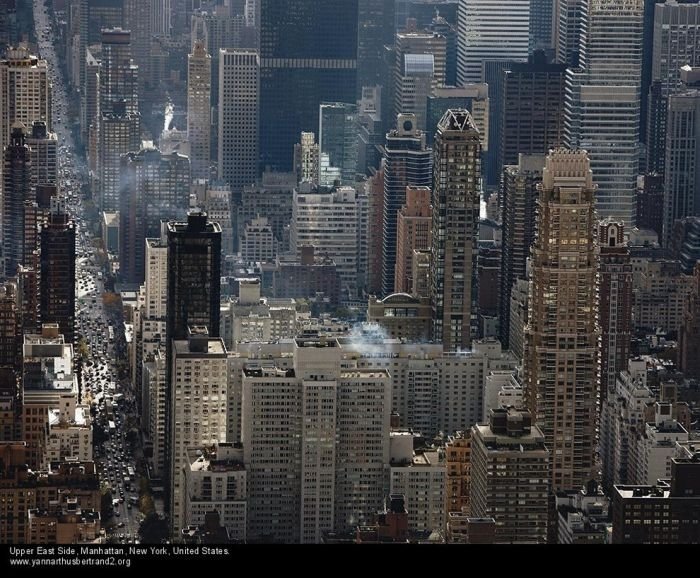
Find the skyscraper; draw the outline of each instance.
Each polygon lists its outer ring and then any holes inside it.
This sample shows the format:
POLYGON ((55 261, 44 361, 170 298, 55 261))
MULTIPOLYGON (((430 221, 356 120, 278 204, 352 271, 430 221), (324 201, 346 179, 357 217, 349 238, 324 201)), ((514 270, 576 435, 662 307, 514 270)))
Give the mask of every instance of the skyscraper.
POLYGON ((383 238, 382 251, 382 294, 386 296, 393 292, 395 277, 396 251, 396 232, 398 212, 405 202, 406 186, 432 186, 432 150, 426 147, 425 134, 417 129, 414 115, 398 115, 397 120, 397 128, 387 133, 384 154, 384 183, 382 229, 383 238))
POLYGON ((477 242, 479 223, 481 145, 479 132, 467 109, 449 109, 438 124, 434 147, 432 203, 431 282, 431 298, 433 309, 433 339, 442 343, 446 351, 469 348, 477 330, 477 242))
POLYGON ((363 368, 341 357, 343 352, 337 341, 323 339, 294 339, 292 364, 275 363, 244 367, 242 371, 242 418, 241 433, 249 483, 249 535, 262 541, 320 543, 326 531, 347 532, 370 519, 385 496, 385 481, 388 477, 391 393, 389 373, 383 368, 363 368))
POLYGON ((145 238, 159 237, 161 220, 180 220, 185 218, 189 202, 190 168, 188 158, 175 152, 165 156, 157 149, 151 148, 129 153, 121 157, 120 178, 120 251, 120 275, 124 283, 140 284, 144 281, 145 267, 145 238))
POLYGON ((580 54, 585 45, 588 20, 588 0, 554 0, 553 40, 557 61, 570 67, 577 67, 580 63, 580 54))
POLYGON ((665 149, 663 227, 662 244, 670 247, 675 221, 684 217, 700 216, 700 146, 698 145, 700 137, 700 68, 684 67, 681 73, 689 86, 687 90, 680 91, 668 97, 665 127, 665 149))
POLYGON ((533 261, 529 292, 529 317, 525 332, 526 338, 524 362, 526 403, 545 437, 545 443, 550 452, 551 491, 578 488, 595 475, 595 455, 598 414, 597 398, 599 385, 598 366, 599 357, 598 342, 600 334, 597 318, 597 259, 594 240, 596 223, 594 201, 595 186, 587 152, 556 149, 547 156, 538 203, 537 234, 532 254, 533 261))
POLYGON ((496 0, 460 0, 458 11, 458 48, 457 81, 459 85, 483 82, 482 64, 484 60, 526 60, 528 56, 530 16, 530 0, 512 0, 505 4, 496 0))
POLYGON ((598 233, 598 240, 600 255, 600 304, 599 308, 601 333, 601 383, 600 388, 601 404, 605 399, 609 390, 613 386, 619 372, 626 368, 630 349, 632 305, 632 265, 630 261, 630 250, 624 238, 624 224, 608 221, 600 222, 598 233))
MULTIPOLYGON (((330 166, 340 169, 341 184, 351 186, 355 184, 358 158, 358 125, 357 108, 356 104, 336 103, 321 103, 319 110, 319 153, 328 155, 330 166)), ((321 177, 321 185, 333 186, 333 183, 324 183, 321 177)))
POLYGON ((356 102, 356 92, 358 32, 358 0, 329 0, 319 3, 302 0, 260 0, 260 56, 261 60, 260 85, 260 149, 262 156, 262 166, 284 171, 292 170, 293 147, 302 131, 318 132, 318 108, 321 102, 356 102))
POLYGON ((647 171, 663 174, 665 165, 666 119, 669 96, 681 90, 683 83, 680 76, 681 66, 700 67, 700 2, 677 2, 672 0, 662 4, 658 3, 654 6, 652 55, 651 60, 651 86, 648 94, 641 94, 642 98, 647 100, 647 117, 641 120, 646 123, 647 143, 647 171))
POLYGON ((131 60, 131 32, 120 28, 103 29, 101 33, 102 53, 99 75, 100 88, 99 105, 100 116, 98 133, 99 139, 97 170, 99 207, 101 211, 119 211, 120 161, 122 155, 140 149, 140 119, 138 107, 138 67, 131 60))
POLYGON ((426 126, 426 109, 427 99, 432 93, 434 89, 445 84, 446 66, 446 40, 444 36, 430 32, 412 32, 397 32, 395 43, 396 62, 394 69, 394 81, 393 93, 394 97, 393 110, 394 115, 403 114, 416 114, 416 128, 426 131, 434 128, 426 126))
POLYGON ((207 213, 189 212, 186 222, 168 222, 168 240, 167 337, 168 343, 173 339, 187 339, 189 326, 204 326, 208 328, 210 337, 217 337, 219 333, 220 301, 220 272, 221 228, 217 223, 208 222, 207 213))
POLYGON ((358 0, 358 39, 357 62, 357 74, 358 96, 361 92, 363 87, 375 86, 384 83, 381 74, 381 68, 384 46, 393 44, 394 37, 394 0, 358 0))
POLYGON ((137 79, 144 97, 148 100, 149 94, 144 91, 143 87, 151 83, 150 67, 151 61, 151 55, 150 51, 152 31, 150 13, 152 4, 156 3, 152 0, 123 0, 123 27, 131 32, 132 57, 135 64, 139 67, 140 73, 137 79))
POLYGON ((358 287, 362 282, 360 278, 360 263, 362 256, 358 249, 358 244, 361 234, 361 207, 362 197, 352 187, 340 187, 330 190, 315 190, 306 182, 294 191, 293 211, 290 234, 291 251, 296 255, 297 259, 301 259, 304 247, 314 246, 316 252, 325 254, 335 262, 343 284, 343 288, 348 294, 355 295, 358 287))
POLYGON ((100 211, 114 212, 120 209, 120 175, 121 157, 130 152, 138 151, 141 145, 140 132, 140 114, 127 113, 125 102, 112 104, 110 112, 101 114, 99 133, 99 143, 97 163, 97 188, 100 211))
POLYGON ((167 222, 167 239, 168 251, 166 331, 165 428, 163 454, 164 470, 167 474, 169 506, 171 513, 175 513, 171 485, 173 475, 175 418, 174 404, 176 387, 173 378, 175 367, 173 350, 178 342, 189 339, 191 327, 206 328, 209 338, 219 337, 220 328, 220 304, 221 230, 218 224, 209 222, 205 212, 189 212, 186 222, 167 222))
POLYGON ((515 63, 503 72, 503 91, 502 120, 500 124, 501 134, 493 136, 495 142, 500 144, 498 170, 502 171, 506 165, 516 165, 520 154, 546 154, 552 148, 561 145, 564 131, 564 96, 565 64, 548 63, 546 55, 542 50, 531 54, 527 63, 515 63))
MULTIPOLYGON (((257 50, 227 50, 221 49, 219 60, 218 177, 229 184, 235 196, 239 198, 243 187, 253 184, 258 180, 259 168, 258 140, 259 130, 259 112, 260 60, 257 50)), ((290 145, 288 153, 291 159, 294 147, 290 145)))
POLYGON ((640 94, 643 14, 643 0, 618 1, 602 0, 589 0, 586 40, 581 43, 580 68, 567 70, 565 116, 565 142, 570 149, 582 148, 588 151, 597 187, 596 208, 601 218, 610 217, 630 225, 634 223, 636 181, 639 165, 640 94))
POLYGON ((504 347, 510 347, 510 322, 511 294, 513 286, 518 279, 526 279, 526 266, 535 237, 537 201, 538 196, 537 187, 541 182, 545 159, 544 155, 520 155, 518 165, 504 166, 502 185, 502 248, 500 301, 499 312, 499 336, 504 347))
POLYGON ((211 56, 207 51, 202 41, 196 41, 192 53, 188 55, 187 129, 188 139, 190 147, 190 158, 192 178, 209 178, 210 174, 209 169, 211 162, 211 67, 212 63, 211 56))
POLYGON ((3 237, 2 254, 4 261, 4 272, 7 277, 14 276, 17 272, 17 265, 24 263, 25 215, 25 202, 32 201, 31 194, 31 152, 25 142, 26 134, 24 125, 15 123, 12 130, 10 144, 4 149, 3 158, 2 219, 2 233, 3 237))
POLYGON ((17 48, 8 50, 4 60, 0 61, 0 129, 0 151, 4 151, 6 146, 11 143, 11 136, 15 123, 20 122, 28 132, 35 121, 42 120, 51 128, 51 90, 47 62, 32 54, 26 46, 21 45, 17 48))
POLYGON ((100 76, 100 109, 103 114, 107 114, 113 111, 112 107, 114 103, 125 103, 127 115, 138 113, 138 67, 132 61, 131 36, 130 31, 119 28, 103 30, 101 35, 102 53, 100 76))
POLYGON ((42 225, 40 232, 40 288, 39 311, 41 323, 56 323, 66 343, 73 343, 75 338, 75 260, 76 234, 75 223, 66 212, 62 202, 57 199, 52 199, 51 208, 47 222, 42 225))
POLYGON ((530 12, 529 35, 530 43, 529 48, 530 52, 537 50, 543 50, 553 54, 555 45, 553 33, 554 15, 554 5, 557 0, 531 0, 530 7, 530 12))

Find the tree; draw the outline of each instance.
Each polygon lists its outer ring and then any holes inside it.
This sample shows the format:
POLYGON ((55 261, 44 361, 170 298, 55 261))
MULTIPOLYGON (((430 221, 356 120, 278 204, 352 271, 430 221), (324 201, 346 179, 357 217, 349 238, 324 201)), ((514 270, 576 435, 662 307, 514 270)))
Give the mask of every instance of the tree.
POLYGON ((138 531, 142 543, 149 544, 160 544, 169 538, 169 529, 166 520, 155 512, 153 512, 145 517, 141 523, 138 531))
POLYGON ((112 493, 110 488, 106 486, 102 488, 101 499, 101 516, 102 520, 106 520, 112 515, 113 499, 112 493))
POLYGON ((84 337, 81 337, 78 344, 78 352, 80 356, 84 359, 88 359, 89 355, 89 347, 87 341, 84 337))
POLYGON ((148 516, 156 513, 155 508, 154 502, 150 494, 145 494, 140 496, 139 501, 139 510, 146 516, 148 516))

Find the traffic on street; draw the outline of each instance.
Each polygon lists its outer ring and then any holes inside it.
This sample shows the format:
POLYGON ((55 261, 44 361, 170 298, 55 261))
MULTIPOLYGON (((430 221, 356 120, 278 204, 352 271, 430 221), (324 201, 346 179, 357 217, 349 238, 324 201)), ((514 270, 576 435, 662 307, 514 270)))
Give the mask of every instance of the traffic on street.
POLYGON ((79 95, 66 93, 66 84, 54 49, 52 14, 42 0, 34 0, 34 15, 40 56, 48 61, 53 91, 52 126, 58 137, 59 195, 65 199, 68 211, 76 221, 76 341, 74 345, 76 363, 80 364, 80 400, 92 406, 94 458, 98 466, 103 497, 102 527, 106 529, 108 542, 137 543, 139 524, 144 517, 139 508, 140 480, 137 471, 140 438, 136 427, 135 402, 129 381, 118 369, 119 354, 124 355, 124 347, 118 345, 118 339, 124 339, 122 307, 106 307, 104 296, 108 291, 105 285, 108 263, 100 247, 99 238, 95 238, 96 223, 88 223, 85 204, 88 188, 88 174, 85 160, 76 151, 72 131, 74 121, 70 116, 69 100, 79 95), (111 506, 104 506, 111 495, 111 506))

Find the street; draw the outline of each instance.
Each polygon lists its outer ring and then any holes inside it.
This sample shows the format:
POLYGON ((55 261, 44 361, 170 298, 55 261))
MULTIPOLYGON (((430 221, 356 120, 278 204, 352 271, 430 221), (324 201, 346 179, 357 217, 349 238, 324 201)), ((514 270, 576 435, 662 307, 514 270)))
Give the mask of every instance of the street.
MULTIPOLYGON (((72 120, 68 114, 68 97, 62 71, 56 58, 50 13, 42 0, 34 0, 34 18, 41 57, 48 61, 52 85, 52 107, 53 129, 58 135, 59 195, 65 199, 69 213, 74 217, 76 224, 76 341, 74 348, 76 361, 82 355, 82 373, 80 397, 83 403, 91 403, 94 422, 93 435, 107 438, 102 444, 95 443, 94 455, 103 488, 109 488, 114 499, 113 516, 102 520, 102 526, 113 539, 125 542, 138 542, 138 526, 143 517, 138 508, 139 486, 135 455, 127 438, 127 424, 133 423, 135 405, 129 382, 118 377, 117 366, 116 342, 119 336, 123 337, 123 317, 119 307, 106 308, 103 299, 105 287, 101 265, 105 259, 98 258, 98 249, 93 243, 91 224, 86 223, 82 191, 87 182, 87 169, 85 160, 76 154, 71 129, 72 120)), ((70 98, 76 98, 78 94, 71 94, 70 98)), ((134 436, 136 444, 140 436, 134 436)))

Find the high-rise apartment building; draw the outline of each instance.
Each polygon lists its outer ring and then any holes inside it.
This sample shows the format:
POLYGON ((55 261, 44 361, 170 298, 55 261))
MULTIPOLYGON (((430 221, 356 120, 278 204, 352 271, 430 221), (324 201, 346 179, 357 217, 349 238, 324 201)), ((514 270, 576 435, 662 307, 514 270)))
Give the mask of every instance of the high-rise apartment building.
POLYGON ((446 64, 446 38, 436 33, 407 31, 396 33, 395 45, 396 61, 394 69, 393 104, 393 114, 416 114, 416 127, 423 131, 434 130, 426 125, 426 107, 427 99, 434 89, 445 84, 446 64))
POLYGON ((194 45, 192 53, 188 55, 187 115, 187 132, 190 151, 191 174, 193 178, 210 178, 211 153, 211 70, 212 62, 211 55, 207 52, 203 42, 197 41, 194 45))
POLYGON ((306 0, 260 0, 260 138, 261 166, 284 171, 292 170, 293 147, 302 131, 318 132, 318 107, 323 102, 356 102, 356 89, 358 41, 358 0, 329 0, 322 3, 311 3, 306 0))
POLYGON ((489 423, 472 426, 471 460, 470 475, 470 513, 472 517, 496 519, 495 543, 547 543, 548 497, 550 486, 549 468, 550 452, 545 443, 545 436, 527 411, 513 408, 503 409, 491 409, 489 423))
POLYGON ((189 467, 188 450, 194 447, 209 447, 226 441, 227 420, 227 351, 222 339, 210 337, 204 327, 192 327, 187 340, 172 340, 171 395, 170 411, 172 424, 170 441, 171 461, 170 503, 172 512, 171 525, 175 535, 185 526, 186 514, 186 471, 189 467))
POLYGON ((2 233, 3 237, 2 252, 4 263, 4 274, 8 277, 14 276, 17 272, 17 266, 24 263, 25 253, 25 202, 32 202, 31 177, 31 153, 29 148, 26 144, 26 132, 23 124, 15 124, 12 130, 11 139, 3 154, 2 191, 2 233))
POLYGON ((700 3, 696 2, 671 0, 664 3, 657 2, 654 8, 652 27, 653 31, 651 51, 651 73, 649 93, 640 96, 647 101, 647 117, 641 120, 646 123, 647 143, 647 172, 656 172, 664 175, 666 163, 665 149, 666 141, 667 113, 670 96, 683 88, 684 81, 679 74, 683 66, 700 67, 700 3))
MULTIPOLYGON (((222 49, 219 56, 218 157, 218 177, 228 183, 235 195, 240 195, 243 187, 256 183, 259 175, 259 151, 258 146, 260 103, 260 60, 258 52, 253 50, 234 50, 222 49)), ((290 145, 288 153, 290 159, 294 148, 290 145)))
POLYGON ((140 357, 141 365, 136 368, 136 382, 142 384, 142 409, 141 426, 153 451, 151 463, 155 475, 161 477, 165 469, 166 393, 166 324, 168 263, 166 232, 162 232, 162 237, 146 239, 146 275, 143 287, 144 299, 144 308, 140 319, 141 325, 139 334, 141 349, 135 353, 140 357))
POLYGON ((595 475, 595 451, 597 440, 599 373, 599 338, 597 284, 598 267, 594 241, 596 222, 594 202, 595 187, 587 152, 556 149, 547 156, 538 203, 537 234, 532 253, 532 271, 530 279, 529 317, 525 332, 525 400, 545 438, 551 459, 550 470, 552 491, 580 487, 595 475))
POLYGON ((40 282, 39 315, 42 323, 54 323, 58 325, 59 331, 64 337, 66 343, 73 343, 75 336, 75 281, 76 231, 75 224, 58 199, 53 199, 47 222, 40 227, 40 282))
POLYGON ((189 467, 185 464, 185 478, 186 484, 183 489, 184 500, 185 526, 203 526, 213 510, 219 514, 222 525, 226 527, 230 538, 236 543, 245 543, 246 536, 247 484, 247 475, 243 461, 243 449, 230 443, 221 443, 212 448, 192 449, 188 452, 189 467))
POLYGON ((512 0, 505 5, 497 0, 460 0, 458 11, 458 46, 457 81, 459 85, 483 82, 483 60, 526 60, 528 56, 530 16, 530 0, 512 0))
POLYGON ((382 295, 388 295, 393 292, 395 277, 397 226, 398 212, 405 203, 406 186, 432 186, 432 177, 433 157, 432 150, 426 147, 425 133, 417 129, 415 115, 398 115, 397 120, 397 128, 387 134, 384 152, 382 232, 383 236, 382 251, 382 295))
POLYGON ((518 164, 518 154, 545 155, 550 149, 562 144, 564 129, 564 86, 566 66, 562 64, 549 63, 546 55, 542 50, 531 54, 528 63, 514 63, 504 72, 502 94, 502 120, 499 126, 501 133, 492 137, 500 146, 497 171, 501 172, 505 166, 518 164))
POLYGON ((431 201, 431 191, 429 187, 410 187, 406 188, 406 203, 399 212, 397 222, 396 261, 396 268, 394 289, 395 293, 411 293, 414 285, 413 272, 412 268, 414 251, 422 251, 429 250, 432 238, 431 231, 432 220, 431 201))
POLYGON ((328 191, 314 190, 307 184, 302 183, 299 190, 295 190, 290 236, 291 251, 300 259, 303 247, 314 246, 315 252, 325 254, 335 262, 345 291, 354 295, 359 285, 360 262, 363 258, 358 246, 361 240, 362 220, 363 213, 362 204, 366 204, 366 198, 351 187, 341 187, 328 191))
POLYGON ((58 142, 56 133, 51 133, 47 131, 46 123, 43 121, 35 121, 31 128, 31 133, 26 136, 26 144, 29 146, 32 165, 32 186, 47 185, 57 185, 57 162, 58 142))
MULTIPOLYGON (((328 155, 330 166, 340 170, 340 181, 342 185, 352 186, 355 184, 358 166, 358 120, 357 105, 344 103, 322 103, 319 108, 319 153, 328 155)), ((328 182, 321 173, 319 184, 326 186, 333 186, 334 182, 328 182)))
POLYGON ((537 187, 541 182, 545 159, 545 155, 526 155, 520 154, 517 165, 504 166, 502 185, 502 227, 501 280, 499 314, 499 337, 504 347, 509 347, 510 337, 510 322, 511 294, 517 279, 526 280, 526 266, 535 237, 538 192, 537 187))
POLYGON ((630 225, 634 223, 636 181, 639 168, 640 96, 642 57, 643 0, 613 2, 608 0, 589 0, 585 41, 581 41, 580 67, 567 69, 565 115, 565 144, 571 149, 584 149, 588 151, 597 189, 596 208, 601 218, 610 217, 630 225))
POLYGON ((610 221, 603 221, 598 228, 598 241, 600 260, 600 303, 599 308, 601 335, 601 370, 600 397, 604 401, 610 387, 614 385, 617 375, 626 367, 630 348, 632 305, 632 266, 630 260, 630 251, 624 236, 624 224, 610 221))
POLYGON ((249 539, 284 542, 319 543, 327 531, 345 532, 354 530, 358 523, 369 521, 384 499, 389 470, 390 379, 387 370, 363 368, 342 362, 338 342, 322 339, 295 339, 292 361, 274 365, 250 363, 243 369, 242 383, 243 421, 241 430, 249 488, 249 539))
POLYGON ((434 146, 434 172, 432 198, 431 287, 430 293, 433 306, 433 339, 442 343, 446 351, 469 348, 476 333, 478 284, 477 269, 481 160, 480 135, 469 112, 464 109, 452 109, 447 111, 439 123, 434 146))
POLYGON ((35 121, 44 121, 50 131, 52 126, 51 107, 51 87, 48 71, 47 61, 33 55, 24 44, 16 48, 9 49, 0 64, 0 151, 4 151, 11 142, 12 131, 15 123, 22 123, 28 132, 35 121))
POLYGON ((180 220, 185 219, 189 201, 190 165, 188 158, 178 153, 165 155, 155 148, 144 148, 137 152, 131 152, 121 157, 120 180, 120 276, 125 283, 141 284, 144 280, 145 268, 145 238, 159 236, 161 220, 180 220))

